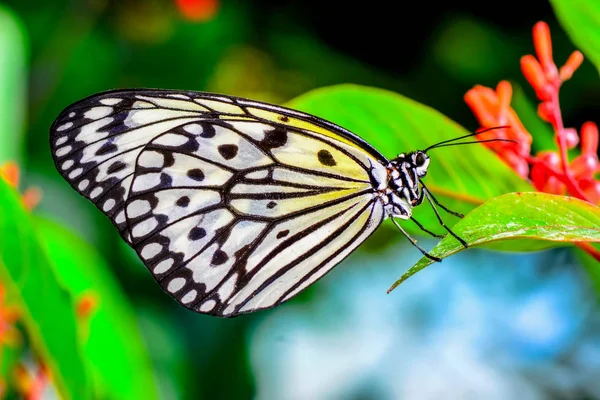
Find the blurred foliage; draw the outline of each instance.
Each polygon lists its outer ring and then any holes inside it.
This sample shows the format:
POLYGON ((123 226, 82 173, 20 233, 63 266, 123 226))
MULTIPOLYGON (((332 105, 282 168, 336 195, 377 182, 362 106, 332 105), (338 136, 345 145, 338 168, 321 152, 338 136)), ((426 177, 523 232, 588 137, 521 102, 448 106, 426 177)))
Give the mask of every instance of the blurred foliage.
POLYGON ((26 78, 26 58, 27 46, 25 36, 25 29, 19 19, 13 17, 12 11, 0 4, 0 108, 2 112, 0 120, 0 161, 7 160, 20 161, 22 157, 23 134, 25 130, 25 110, 26 78))
POLYGON ((562 25, 572 38, 577 47, 587 56, 600 72, 600 32, 598 28, 598 21, 600 21, 600 5, 597 1, 581 0, 551 0, 550 2, 553 6, 557 16, 562 25))
POLYGON ((0 241, 2 245, 0 253, 0 279, 8 294, 6 303, 17 305, 21 313, 23 325, 33 348, 52 371, 57 388, 66 399, 80 399, 89 398, 91 393, 88 376, 80 350, 73 301, 68 289, 58 277, 40 245, 31 218, 24 209, 16 192, 10 188, 4 180, 0 178, 0 241))
MULTIPOLYGON (((444 138, 461 135, 476 128, 475 120, 461 98, 474 84, 494 85, 498 80, 519 76, 519 56, 532 51, 530 28, 540 18, 551 24, 557 61, 570 54, 574 46, 560 28, 547 1, 534 1, 525 9, 520 2, 506 2, 490 12, 488 5, 457 4, 434 8, 423 2, 404 19, 380 7, 322 7, 321 2, 138 0, 57 0, 45 2, 6 0, 0 6, 0 163, 13 159, 22 165, 25 185, 35 184, 42 188, 45 197, 32 217, 21 206, 16 192, 0 180, 0 280, 10 293, 4 304, 15 304, 23 312, 17 326, 24 336, 17 346, 2 345, 0 377, 5 383, 15 380, 11 370, 24 359, 43 360, 50 368, 56 390, 66 398, 163 398, 167 399, 248 398, 255 392, 254 373, 249 367, 247 333, 272 311, 229 320, 216 319, 186 311, 163 293, 142 264, 95 207, 75 193, 54 169, 48 146, 48 127, 64 107, 91 94, 112 88, 145 87, 214 91, 281 104, 318 87, 348 83, 383 88, 391 92, 346 85, 312 92, 291 101, 291 105, 329 119, 362 135, 388 156, 426 146, 444 138)), ((449 207, 468 212, 477 203, 508 191, 528 190, 528 186, 481 147, 437 149, 428 178, 433 186, 444 189, 449 207), (465 194, 478 200, 474 203, 463 202, 465 194)), ((582 121, 596 118, 600 95, 600 85, 596 70, 587 61, 562 91, 563 112, 569 126, 580 126, 582 121)), ((566 1, 552 1, 568 34, 592 61, 596 32, 579 33, 566 1)), ((515 91, 515 108, 534 137, 547 135, 547 126, 538 124, 525 80, 515 81, 526 89, 515 91)), ((390 245, 391 228, 385 225, 360 248, 374 266, 387 262, 381 257, 382 249, 390 245)), ((292 301, 297 304, 311 302, 316 289, 310 288, 292 301)), ((434 220, 430 210, 423 208, 418 216, 430 225, 434 220)), ((599 271, 586 261, 593 276, 599 271)))
POLYGON ((36 218, 36 225, 49 259, 53 264, 57 275, 71 293, 74 302, 71 307, 78 310, 78 332, 85 364, 94 381, 96 397, 122 399, 142 398, 155 399, 155 386, 147 353, 141 343, 141 336, 135 323, 136 317, 125 296, 102 257, 86 243, 60 225, 43 218, 36 218), (84 268, 72 268, 79 265, 84 268))

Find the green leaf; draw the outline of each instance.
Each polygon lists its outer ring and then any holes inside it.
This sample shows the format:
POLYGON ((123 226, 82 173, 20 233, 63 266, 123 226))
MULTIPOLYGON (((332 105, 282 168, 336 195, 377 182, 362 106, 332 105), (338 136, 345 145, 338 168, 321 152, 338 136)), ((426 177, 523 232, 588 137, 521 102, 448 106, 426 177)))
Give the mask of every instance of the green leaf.
POLYGON ((22 321, 35 352, 39 355, 52 371, 53 381, 62 397, 66 399, 90 399, 90 386, 80 351, 73 300, 69 293, 57 277, 40 243, 30 216, 23 207, 18 195, 4 180, 0 178, 0 282, 6 286, 8 299, 18 306, 22 313, 22 321))
POLYGON ((600 3, 596 0, 550 0, 559 21, 574 43, 596 67, 600 71, 600 3))
POLYGON ((0 163, 10 160, 19 161, 23 139, 26 101, 25 99, 27 84, 26 64, 25 60, 26 48, 24 34, 25 30, 20 21, 12 11, 0 4, 0 110, 2 110, 0 121, 0 163))
MULTIPOLYGON (((454 226, 453 231, 471 246, 477 246, 499 241, 515 240, 510 248, 517 251, 538 250, 545 247, 551 247, 557 242, 600 242, 600 208, 575 198, 535 192, 529 193, 511 193, 500 196, 485 203, 468 214, 454 226), (546 241, 547 246, 540 245, 531 247, 531 239, 546 241), (517 239, 527 239, 522 241, 517 239)), ((465 249, 454 237, 448 235, 431 250, 430 255, 443 258, 465 249)), ((412 275, 434 262, 430 258, 423 257, 393 284, 388 293, 412 275)))
POLYGON ((78 300, 84 296, 90 296, 98 303, 81 329, 84 356, 94 381, 95 391, 95 398, 125 399, 152 399, 157 397, 150 361, 142 344, 142 339, 136 323, 136 316, 127 299, 107 264, 91 246, 65 228, 47 219, 36 218, 37 225, 50 259, 54 264, 58 275, 78 300))
MULTIPOLYGON (((369 142, 389 159, 400 153, 421 149, 441 141, 469 134, 465 129, 440 113, 426 106, 395 93, 379 89, 353 85, 340 85, 315 90, 301 96, 288 103, 289 107, 310 113, 331 121, 353 132, 369 142)), ((430 154, 431 160, 428 175, 424 178, 425 183, 447 207, 459 212, 465 213, 487 200, 507 192, 529 191, 534 189, 506 165, 492 152, 479 143, 471 145, 447 147, 432 150, 430 154)), ((428 227, 439 225, 430 206, 423 205, 414 210, 414 217, 428 227)), ((405 229, 414 235, 423 233, 411 222, 405 224, 405 229)))

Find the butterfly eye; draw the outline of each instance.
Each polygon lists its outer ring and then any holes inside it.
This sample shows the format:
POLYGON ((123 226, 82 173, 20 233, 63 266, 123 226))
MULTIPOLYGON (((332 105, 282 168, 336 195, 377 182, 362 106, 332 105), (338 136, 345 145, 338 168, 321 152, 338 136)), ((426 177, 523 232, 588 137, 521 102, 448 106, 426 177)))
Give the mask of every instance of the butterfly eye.
POLYGON ((417 167, 421 167, 424 166, 427 160, 427 156, 423 153, 418 153, 415 158, 415 163, 417 167))

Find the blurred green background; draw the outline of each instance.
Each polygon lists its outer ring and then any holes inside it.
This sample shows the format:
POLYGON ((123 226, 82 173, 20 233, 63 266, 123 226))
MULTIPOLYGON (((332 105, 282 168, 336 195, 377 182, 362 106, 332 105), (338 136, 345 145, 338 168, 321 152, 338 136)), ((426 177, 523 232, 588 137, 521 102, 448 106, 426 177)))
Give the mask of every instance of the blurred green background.
MULTIPOLYGON (((418 1, 402 10, 381 3, 329 7, 318 1, 151 0, 143 1, 74 0, 32 1, 0 1, 0 161, 17 160, 22 170, 21 189, 34 185, 42 189, 43 199, 34 212, 42 218, 36 228, 49 238, 46 249, 51 255, 63 239, 77 251, 52 255, 66 266, 60 279, 82 290, 97 284, 109 298, 98 299, 106 315, 90 326, 89 347, 81 351, 96 363, 88 366, 96 398, 143 398, 180 399, 221 398, 307 399, 328 398, 369 399, 404 398, 600 398, 600 318, 595 290, 574 251, 564 248, 524 256, 471 250, 419 275, 387 297, 384 290, 420 255, 403 238, 379 232, 324 280, 282 307, 227 321, 186 311, 165 295, 131 249, 124 244, 111 224, 93 205, 75 193, 54 169, 48 144, 48 128, 64 107, 93 93, 114 88, 140 87, 213 91, 281 104, 314 88, 341 83, 353 83, 390 89, 434 108, 471 130, 478 127, 462 96, 476 83, 492 87, 505 78, 534 100, 519 68, 519 56, 533 52, 531 28, 539 19, 549 23, 558 65, 575 49, 546 1, 505 1, 490 7, 488 3, 456 2, 442 6, 418 1)), ((570 127, 598 117, 600 86, 597 71, 587 61, 561 91, 563 116, 570 127)), ((23 349, 16 357, 9 349, 2 360, 24 359, 31 364, 37 357, 23 349)), ((7 398, 19 398, 13 387, 5 390, 7 398)), ((57 394, 47 386, 45 399, 57 394)), ((14 378, 5 370, 3 383, 14 378)))

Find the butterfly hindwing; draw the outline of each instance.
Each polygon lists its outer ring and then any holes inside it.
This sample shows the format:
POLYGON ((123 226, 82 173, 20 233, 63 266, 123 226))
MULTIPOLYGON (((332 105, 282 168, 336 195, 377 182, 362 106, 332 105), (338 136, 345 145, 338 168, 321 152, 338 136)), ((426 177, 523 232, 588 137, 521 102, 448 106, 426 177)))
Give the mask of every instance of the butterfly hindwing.
POLYGON ((271 307, 288 299, 325 274, 370 235, 383 219, 383 207, 375 198, 372 175, 384 176, 383 157, 360 139, 341 128, 315 117, 271 105, 240 99, 194 92, 154 91, 116 91, 91 97, 66 109, 52 127, 51 143, 57 167, 74 188, 97 205, 115 224, 165 290, 185 306, 198 312, 229 316, 271 307))
MULTIPOLYGON (((325 261, 329 257, 335 259, 358 239, 363 231, 370 231, 380 224, 382 207, 373 203, 373 191, 369 182, 357 180, 349 181, 331 171, 300 169, 295 161, 288 165, 275 161, 272 150, 262 145, 260 140, 240 136, 234 144, 233 137, 216 121, 181 128, 158 137, 148 144, 140 154, 126 211, 131 230, 133 246, 164 288, 186 306, 200 312, 228 315, 272 306, 284 300, 306 281, 322 275, 335 263, 325 261), (215 150, 224 145, 245 148, 246 161, 233 168, 235 162, 224 168, 228 161, 215 150), (252 146, 260 150, 255 156, 248 158, 252 146), (264 290, 269 296, 256 296, 264 290)), ((311 153, 316 160, 316 152, 310 145, 296 149, 296 157, 301 160, 311 153)), ((285 134, 291 137, 301 134, 289 129, 285 134)))

